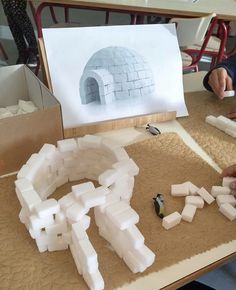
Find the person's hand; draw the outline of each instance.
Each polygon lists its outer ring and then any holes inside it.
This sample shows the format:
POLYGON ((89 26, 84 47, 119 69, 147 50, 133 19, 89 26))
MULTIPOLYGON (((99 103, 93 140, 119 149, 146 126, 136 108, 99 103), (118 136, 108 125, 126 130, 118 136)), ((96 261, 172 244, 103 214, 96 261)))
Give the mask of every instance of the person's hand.
POLYGON ((227 118, 235 120, 234 119, 236 120, 236 109, 232 110, 234 111, 229 112, 226 116, 227 118))
POLYGON ((211 87, 214 93, 221 99, 225 98, 224 97, 224 91, 233 90, 233 83, 231 78, 228 74, 225 68, 218 68, 213 70, 212 71, 209 76, 208 83, 211 87))
MULTIPOLYGON (((236 164, 234 165, 233 165, 224 169, 221 174, 222 177, 236 177, 236 164)), ((232 191, 232 192, 235 196, 236 192, 236 181, 232 182, 231 181, 230 187, 232 191)))

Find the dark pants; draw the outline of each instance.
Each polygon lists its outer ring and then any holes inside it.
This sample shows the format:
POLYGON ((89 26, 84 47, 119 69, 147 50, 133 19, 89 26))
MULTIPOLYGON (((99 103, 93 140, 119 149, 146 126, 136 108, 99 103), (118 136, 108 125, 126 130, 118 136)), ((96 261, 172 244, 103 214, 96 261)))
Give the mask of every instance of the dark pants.
POLYGON ((1 0, 5 14, 7 18, 9 26, 18 50, 20 56, 24 54, 28 51, 28 49, 37 53, 37 43, 32 24, 27 14, 26 9, 27 5, 27 1, 23 0, 1 0))

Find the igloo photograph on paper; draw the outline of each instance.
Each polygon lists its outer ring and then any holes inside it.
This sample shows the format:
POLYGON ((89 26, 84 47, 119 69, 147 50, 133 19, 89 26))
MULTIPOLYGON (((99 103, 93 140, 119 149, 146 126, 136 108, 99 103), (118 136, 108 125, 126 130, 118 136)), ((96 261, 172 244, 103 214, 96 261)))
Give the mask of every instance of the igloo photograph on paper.
POLYGON ((164 112, 176 111, 178 116, 184 116, 188 115, 184 100, 182 77, 182 63, 174 24, 159 24, 155 25, 141 25, 94 27, 44 29, 43 34, 51 81, 54 94, 61 104, 64 129, 105 121, 164 112))

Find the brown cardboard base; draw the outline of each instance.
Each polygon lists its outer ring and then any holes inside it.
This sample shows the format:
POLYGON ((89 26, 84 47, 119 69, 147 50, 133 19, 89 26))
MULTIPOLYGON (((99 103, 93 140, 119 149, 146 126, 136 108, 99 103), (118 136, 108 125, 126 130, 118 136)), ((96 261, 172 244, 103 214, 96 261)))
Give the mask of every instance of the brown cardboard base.
POLYGON ((195 92, 193 93, 189 93, 185 95, 185 99, 187 107, 189 111, 189 117, 179 118, 178 120, 180 123, 199 144, 212 158, 222 169, 233 164, 236 164, 236 139, 230 136, 205 122, 205 118, 209 115, 213 115, 216 117, 220 115, 224 115, 229 112, 236 108, 236 97, 226 98, 222 101, 218 100, 216 96, 211 93, 207 92, 195 92))
MULTIPOLYGON (((207 164, 188 148, 176 134, 164 134, 126 147, 129 156, 133 158, 141 170, 135 181, 135 186, 131 203, 132 207, 137 211, 140 216, 138 227, 144 235, 146 244, 156 255, 155 263, 142 274, 133 274, 124 263, 112 250, 108 243, 98 236, 98 231, 93 218, 88 233, 92 243, 98 254, 99 268, 105 282, 105 289, 113 289, 147 274, 160 270, 192 256, 206 251, 222 244, 236 239, 235 222, 230 222, 219 212, 216 203, 206 206, 202 209, 198 209, 192 223, 182 222, 177 226, 167 231, 161 226, 161 219, 155 214, 152 198, 159 192, 163 192, 165 200, 166 215, 176 211, 182 212, 184 204, 184 198, 175 198, 170 195, 171 184, 181 183, 189 180, 198 186, 203 186, 208 190, 214 185, 219 185, 221 180, 218 174, 207 164)), ((14 191, 14 184, 15 176, 0 179, 0 245, 0 272, 1 288, 6 289, 88 289, 82 277, 78 274, 73 260, 69 250, 54 252, 39 253, 34 242, 30 237, 24 225, 20 223, 18 217, 20 206, 14 191)), ((69 192, 71 184, 67 184, 57 190, 53 195, 56 199, 69 192)), ((90 214, 94 216, 91 209, 90 214)))

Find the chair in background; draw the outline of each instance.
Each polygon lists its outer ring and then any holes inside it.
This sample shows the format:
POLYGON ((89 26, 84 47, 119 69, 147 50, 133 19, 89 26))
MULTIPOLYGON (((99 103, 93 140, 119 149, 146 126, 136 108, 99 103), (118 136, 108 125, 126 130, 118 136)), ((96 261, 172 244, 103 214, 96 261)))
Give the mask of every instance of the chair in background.
MULTIPOLYGON (((202 57, 208 51, 207 47, 212 36, 218 20, 214 13, 204 17, 192 18, 172 18, 169 23, 176 23, 176 28, 178 41, 180 46, 182 59, 183 63, 183 71, 198 71, 198 66, 200 61, 202 57)), ((227 36, 226 34, 221 40, 219 48, 214 56, 218 59, 222 58, 224 52, 227 36)))
MULTIPOLYGON (((229 26, 222 20, 218 20, 217 23, 214 28, 206 46, 204 52, 204 56, 208 57, 211 62, 210 64, 210 68, 214 67, 217 63, 221 62, 224 59, 228 57, 228 53, 226 51, 226 42, 227 44, 229 26)), ((203 44, 204 40, 200 41, 200 42, 195 44, 188 47, 186 51, 191 54, 198 52, 201 48, 203 44)))
MULTIPOLYGON (((236 21, 231 21, 227 23, 227 25, 228 33, 229 37, 234 37, 235 40, 236 36, 236 21)), ((231 43, 230 47, 232 48, 228 51, 226 51, 226 58, 231 56, 235 54, 236 52, 236 44, 235 42, 233 46, 231 43)))

